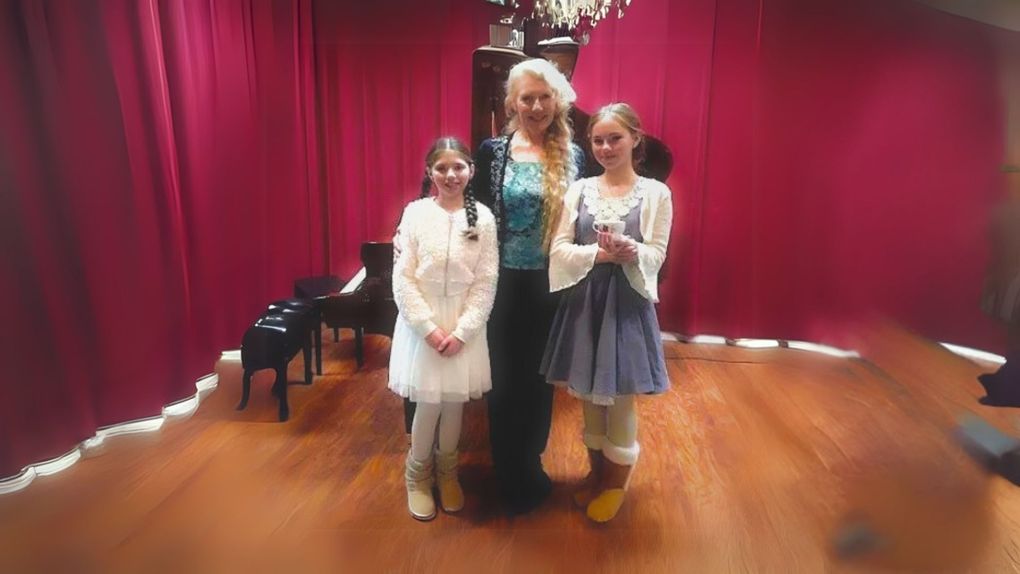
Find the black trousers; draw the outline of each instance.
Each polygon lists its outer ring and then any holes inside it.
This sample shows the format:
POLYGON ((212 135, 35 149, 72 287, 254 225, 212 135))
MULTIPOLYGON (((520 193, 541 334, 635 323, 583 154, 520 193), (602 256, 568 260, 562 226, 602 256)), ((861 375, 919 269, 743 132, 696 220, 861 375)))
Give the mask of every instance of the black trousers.
POLYGON ((495 471, 503 497, 514 503, 541 490, 543 481, 548 488, 548 479, 541 467, 541 457, 549 436, 552 412, 553 386, 545 382, 539 370, 551 325, 559 300, 559 294, 549 294, 547 270, 520 270, 501 268, 494 306, 488 325, 488 331, 493 389, 487 396, 491 447, 495 471))

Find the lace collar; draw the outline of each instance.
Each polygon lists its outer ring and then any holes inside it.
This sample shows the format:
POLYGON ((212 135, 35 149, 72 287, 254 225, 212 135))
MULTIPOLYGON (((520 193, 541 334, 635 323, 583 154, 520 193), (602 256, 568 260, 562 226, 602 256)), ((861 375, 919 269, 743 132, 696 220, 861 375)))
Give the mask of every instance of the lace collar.
POLYGON ((600 195, 597 184, 597 177, 589 178, 586 182, 582 193, 584 205, 597 221, 616 220, 622 220, 635 206, 639 205, 645 195, 644 184, 644 178, 639 176, 630 192, 621 197, 605 198, 600 195))

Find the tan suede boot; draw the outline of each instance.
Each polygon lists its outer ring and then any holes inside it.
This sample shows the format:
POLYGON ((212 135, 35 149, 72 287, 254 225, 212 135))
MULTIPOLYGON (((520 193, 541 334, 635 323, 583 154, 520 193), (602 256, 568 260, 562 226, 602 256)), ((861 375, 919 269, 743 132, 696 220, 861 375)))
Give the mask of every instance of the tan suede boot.
POLYGON ((443 453, 437 450, 435 454, 436 466, 436 475, 441 505, 444 511, 451 513, 459 512, 464 506, 465 497, 458 478, 458 462, 459 454, 456 450, 450 453, 443 453))
POLYGON ((590 470, 588 474, 574 492, 572 496, 574 503, 580 508, 586 508, 591 501, 600 493, 605 459, 601 450, 587 448, 590 465, 590 470))
POLYGON ((409 512, 415 519, 423 521, 432 520, 436 515, 436 508, 432 493, 432 488, 434 483, 433 472, 433 462, 431 458, 426 461, 417 461, 408 453, 405 465, 405 476, 407 491, 409 512))
POLYGON ((601 492, 587 505, 586 514, 592 521, 603 523, 612 520, 618 512, 624 501, 625 494, 634 465, 619 465, 606 458, 604 462, 604 471, 601 492))

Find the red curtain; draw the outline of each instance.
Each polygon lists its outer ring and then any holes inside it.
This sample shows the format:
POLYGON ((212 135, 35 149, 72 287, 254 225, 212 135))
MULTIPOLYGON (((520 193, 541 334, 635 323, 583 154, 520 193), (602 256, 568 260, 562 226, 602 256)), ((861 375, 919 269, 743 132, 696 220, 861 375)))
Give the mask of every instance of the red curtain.
POLYGON ((160 406, 193 393, 195 379, 210 371, 220 350, 237 347, 244 328, 271 300, 289 295, 293 278, 324 272, 323 192, 318 177, 311 7, 307 2, 124 0, 41 2, 6 2, 0 13, 0 207, 3 261, 0 279, 5 334, 0 356, 6 375, 0 393, 0 476, 12 474, 24 464, 64 453, 100 426, 159 413, 160 406))
POLYGON ((316 66, 322 122, 323 170, 328 191, 329 264, 342 276, 349 277, 360 267, 359 246, 366 240, 390 241, 404 206, 418 195, 424 171, 424 156, 434 139, 450 134, 470 143, 471 77, 471 55, 476 47, 488 44, 488 25, 509 11, 482 1, 436 0, 428 3, 398 0, 351 3, 316 2, 314 12, 316 36, 316 66))
MULTIPOLYGON (((363 240, 387 240, 403 205, 417 194, 425 148, 439 134, 469 136, 470 56, 502 9, 479 0, 342 2, 226 0, 204 3, 181 0, 25 0, 4 2, 0 17, 0 293, 3 298, 0 404, 0 477, 16 472, 22 465, 65 452, 101 425, 156 414, 161 405, 192 393, 194 379, 210 371, 219 350, 236 347, 246 325, 272 300, 289 295, 293 278, 327 272, 348 276, 359 266, 357 248, 363 240)), ((634 104, 649 129, 673 150, 677 219, 659 317, 667 330, 838 341, 842 322, 872 311, 890 315, 934 338, 997 349, 998 333, 976 309, 986 248, 983 226, 987 210, 1002 194, 1003 117, 994 41, 1020 49, 1016 36, 902 0, 846 3, 785 0, 638 0, 621 20, 602 23, 582 51, 574 80, 585 111, 618 99, 634 104)))
POLYGON ((163 56, 169 80, 165 97, 173 123, 182 201, 183 226, 180 231, 188 253, 189 287, 193 303, 194 339, 206 357, 203 367, 209 371, 211 353, 238 346, 244 329, 273 300, 290 296, 294 278, 320 274, 326 270, 323 207, 326 197, 320 184, 316 121, 314 57, 311 3, 300 1, 219 0, 205 4, 178 0, 159 3, 159 21, 163 29, 163 56))
POLYGON ((706 0, 686 2, 643 0, 632 5, 624 19, 599 25, 581 56, 575 80, 582 106, 592 110, 611 100, 634 103, 650 131, 672 148, 677 165, 671 180, 678 212, 660 316, 664 328, 685 332, 840 341, 847 322, 875 313, 893 318, 933 338, 996 349, 1002 345, 1000 332, 977 309, 987 248, 984 228, 989 210, 1005 191, 1002 173, 1005 116, 1000 94, 996 42, 1020 49, 1019 35, 939 12, 916 3, 873 0, 851 3, 786 0, 706 0))

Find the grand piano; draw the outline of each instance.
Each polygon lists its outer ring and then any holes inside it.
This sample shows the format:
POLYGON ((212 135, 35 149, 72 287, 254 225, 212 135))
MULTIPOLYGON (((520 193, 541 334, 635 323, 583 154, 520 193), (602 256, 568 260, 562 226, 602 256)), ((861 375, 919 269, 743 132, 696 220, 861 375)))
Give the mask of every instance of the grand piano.
MULTIPOLYGON (((392 338, 398 313, 392 291, 393 243, 364 242, 361 247, 360 256, 363 267, 350 281, 343 285, 320 278, 305 280, 306 287, 295 286, 295 294, 311 298, 320 312, 322 323, 335 332, 341 328, 353 329, 355 339, 355 356, 358 370, 364 365, 364 334, 377 334, 392 338)), ((322 375, 321 324, 315 335, 315 346, 318 374, 322 375)), ((405 429, 409 434, 414 411, 414 404, 405 399, 404 403, 405 419, 405 429)))
POLYGON ((351 328, 355 335, 355 350, 357 365, 360 370, 364 363, 363 338, 364 334, 377 334, 392 337, 397 313, 392 291, 393 251, 392 243, 367 242, 362 244, 360 255, 363 268, 340 292, 322 297, 319 303, 323 321, 330 329, 351 328))

